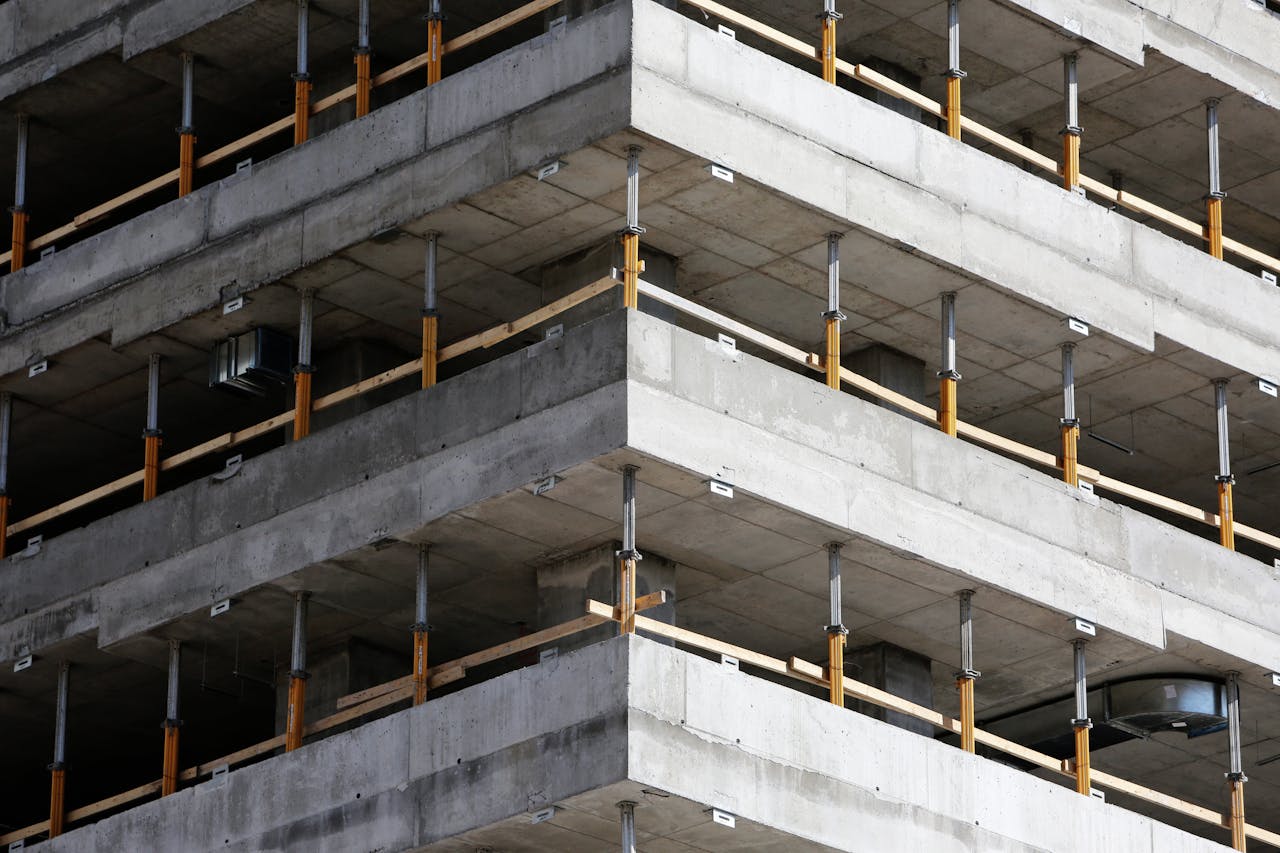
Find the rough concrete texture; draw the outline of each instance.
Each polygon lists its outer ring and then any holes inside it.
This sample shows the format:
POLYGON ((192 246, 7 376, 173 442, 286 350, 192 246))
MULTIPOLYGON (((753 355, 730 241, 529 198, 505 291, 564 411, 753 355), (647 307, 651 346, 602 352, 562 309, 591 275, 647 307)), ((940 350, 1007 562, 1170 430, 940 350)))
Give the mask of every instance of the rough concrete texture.
POLYGON ((12 564, 14 599, 4 603, 0 652, 7 659, 95 628, 105 646, 389 535, 406 537, 434 519, 622 447, 702 477, 732 477, 735 487, 774 505, 902 552, 1064 614, 1088 617, 1105 629, 1161 650, 1171 634, 1205 643, 1239 660, 1280 670, 1280 640, 1272 620, 1280 595, 1263 564, 1149 517, 1071 488, 1056 479, 854 397, 636 312, 618 312, 546 342, 252 460, 240 475, 223 484, 195 483, 50 542, 38 556, 12 564))
POLYGON ((102 334, 119 346, 327 257, 374 234, 454 202, 626 127, 630 105, 626 63, 630 48, 630 8, 624 3, 569 23, 562 34, 539 37, 311 141, 75 245, 0 280, 0 302, 12 327, 0 356, 0 375, 102 334), (490 94, 475 98, 477 86, 490 94))
MULTIPOLYGON (((1024 851, 1207 853, 1222 847, 949 746, 642 638, 608 640, 375 722, 73 831, 39 848, 52 851, 127 850, 404 850, 425 845, 627 780, 768 825, 777 831, 839 850, 1024 851)), ((663 800, 647 797, 636 818, 640 831, 663 821, 663 800)), ((592 845, 556 848, 568 851, 614 849, 598 838, 592 845)), ((718 850, 746 849, 727 835, 718 850)))
POLYGON ((126 59, 142 52, 165 44, 253 1, 249 0, 12 0, 0 5, 0 100, 53 77, 69 68, 103 54, 120 50, 126 59))
POLYGON ((1280 291, 1244 271, 1215 261, 1206 253, 1117 214, 867 100, 856 97, 689 20, 638 0, 635 13, 636 49, 633 70, 633 127, 731 169, 866 230, 1066 315, 1079 317, 1122 339, 1151 351, 1157 333, 1256 375, 1269 375, 1280 355, 1272 331, 1280 320, 1280 291))
POLYGON ((635 0, 571 21, 562 36, 545 35, 261 164, 86 241, 0 281, 0 302, 14 326, 0 355, 1 374, 100 335, 117 347, 366 239, 385 228, 411 220, 630 125, 698 156, 717 162, 889 241, 1151 350, 1157 333, 1255 375, 1271 376, 1280 351, 1271 332, 1280 322, 1280 292, 1260 279, 886 109, 836 88, 646 0, 635 0), (477 85, 494 96, 474 98, 477 85))

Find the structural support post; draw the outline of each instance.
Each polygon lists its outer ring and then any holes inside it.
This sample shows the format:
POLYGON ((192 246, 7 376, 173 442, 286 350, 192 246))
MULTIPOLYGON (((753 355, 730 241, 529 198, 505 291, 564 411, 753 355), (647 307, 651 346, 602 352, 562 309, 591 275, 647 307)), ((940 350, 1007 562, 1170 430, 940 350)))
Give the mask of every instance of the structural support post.
POLYGON ((841 389, 840 368, 841 349, 840 342, 841 331, 840 324, 845 318, 840 309, 839 247, 841 234, 831 232, 828 236, 828 309, 823 315, 825 322, 825 340, 826 348, 824 365, 827 386, 835 391, 841 389))
POLYGON ((1218 113, 1219 99, 1213 98, 1206 101, 1206 115, 1208 147, 1209 192, 1206 198, 1207 217, 1206 238, 1210 254, 1217 259, 1223 259, 1223 234, 1222 201, 1226 196, 1221 187, 1220 154, 1218 124, 1218 113))
POLYGON ((959 0, 948 0, 948 40, 949 60, 946 74, 947 82, 946 117, 948 135, 954 139, 961 140, 961 80, 967 75, 960 69, 960 41, 959 0))
POLYGON ((1226 775, 1231 784, 1231 808, 1229 821, 1232 837, 1232 846, 1235 851, 1246 851, 1246 845, 1244 795, 1244 784, 1248 778, 1243 774, 1239 684, 1239 673, 1234 671, 1227 674, 1227 708, 1230 760, 1230 770, 1226 775))
POLYGON ((836 73, 836 44, 837 22, 844 16, 836 11, 836 0, 824 0, 824 12, 819 16, 822 22, 822 60, 824 81, 831 84, 835 84, 837 80, 836 73))
POLYGON ((1074 53, 1064 56, 1065 126, 1063 132, 1063 187, 1070 191, 1078 191, 1080 183, 1080 141, 1082 130, 1080 126, 1079 109, 1078 55, 1074 53))
POLYGON ((306 670, 307 610, 310 593, 303 591, 295 593, 294 619, 292 639, 291 668, 289 675, 289 681, 285 748, 286 752, 298 749, 302 744, 305 723, 304 712, 307 674, 306 670))
POLYGON ((961 747, 966 752, 975 753, 974 692, 974 682, 981 674, 974 669, 972 610, 973 590, 964 590, 959 593, 960 610, 961 670, 957 675, 957 685, 960 703, 961 747))
POLYGON ((636 853, 635 809, 637 804, 631 801, 623 801, 617 804, 620 810, 621 830, 621 847, 622 853, 636 853))
POLYGON ((627 224, 621 235, 623 250, 623 286, 624 306, 630 308, 638 308, 638 286, 639 276, 642 269, 639 258, 639 237, 645 230, 639 226, 639 160, 641 149, 637 146, 629 146, 628 152, 627 197, 627 224))
POLYGON ((29 117, 20 113, 17 118, 17 137, 14 205, 10 209, 12 217, 11 271, 17 271, 25 266, 26 228, 29 216, 26 210, 26 189, 29 131, 29 117))
POLYGON ((158 494, 158 478, 160 466, 160 451, 162 434, 158 424, 158 404, 161 355, 152 353, 149 360, 147 404, 146 427, 143 434, 144 440, 144 464, 143 501, 153 500, 158 494))
POLYGON ((416 592, 415 623, 412 627, 413 635, 413 680, 415 688, 413 705, 419 705, 427 701, 428 685, 428 582, 429 546, 421 543, 418 553, 416 592))
POLYGON ((1091 796, 1090 759, 1090 731, 1092 724, 1088 712, 1085 647, 1087 640, 1077 638, 1073 644, 1076 715, 1072 721, 1075 743, 1075 771, 1077 792, 1086 796, 1091 796))
POLYGON ((185 52, 181 55, 182 65, 182 116, 181 123, 177 130, 180 138, 180 155, 178 196, 182 197, 192 192, 194 188, 195 156, 194 103, 194 55, 185 52))
POLYGON ((826 629, 828 638, 829 656, 829 669, 828 676, 830 691, 830 703, 844 708, 843 676, 844 672, 844 649, 846 644, 848 631, 842 620, 841 559, 841 544, 832 542, 828 544, 830 616, 830 622, 826 629))
POLYGON ((181 725, 179 699, 179 685, 181 650, 181 642, 170 639, 169 650, 166 717, 163 723, 164 733, 164 744, 161 795, 166 796, 174 793, 178 790, 179 772, 179 730, 181 725))
POLYGON ((422 388, 426 389, 435 385, 437 381, 439 318, 437 287, 438 232, 428 232, 425 265, 425 273, 424 306, 422 314, 422 367, 421 372, 422 388))
POLYGON ((309 7, 309 0, 297 0, 297 56, 296 69, 293 75, 295 86, 294 146, 309 140, 309 118, 311 106, 311 94, 312 86, 308 69, 309 7))
POLYGON ((301 299, 298 350, 298 364, 294 367, 295 381, 295 408, 293 438, 296 441, 308 436, 310 432, 310 418, 312 410, 312 376, 314 369, 312 362, 312 342, 314 307, 314 292, 308 289, 301 292, 301 299))
POLYGON ((68 698, 69 690, 69 663, 63 660, 59 665, 57 689, 54 752, 53 761, 49 768, 51 772, 51 789, 49 831, 50 839, 59 836, 64 832, 66 810, 65 805, 66 746, 68 698))
POLYGON ((370 38, 370 0, 360 0, 357 45, 355 49, 354 61, 356 68, 357 87, 355 105, 355 114, 357 118, 367 115, 370 110, 372 84, 370 38))
POLYGON ((956 369, 956 295, 953 291, 941 295, 941 369, 937 374, 940 381, 938 420, 941 430, 953 437, 957 435, 957 383, 961 376, 956 369))
POLYGON ((637 561, 642 558, 636 547, 636 477, 637 467, 628 465, 623 468, 623 519, 622 548, 618 555, 619 561, 618 612, 620 634, 632 634, 635 630, 637 561))
POLYGON ((1234 478, 1231 472, 1228 427, 1226 389, 1228 383, 1226 379, 1214 380, 1217 429, 1219 470, 1216 478, 1218 486, 1218 509, 1221 546, 1235 550, 1233 498, 1233 490, 1234 478))
POLYGON ((1074 343, 1063 343, 1061 350, 1062 360, 1062 378, 1064 413, 1060 422, 1061 436, 1061 462, 1064 481, 1073 486, 1079 486, 1078 471, 1078 453, 1079 421, 1076 411, 1074 365, 1074 343))
POLYGON ((442 9, 442 0, 431 0, 430 11, 427 16, 428 42, 427 85, 432 85, 439 82, 442 76, 443 42, 442 38, 444 17, 442 9))
POLYGON ((8 471, 11 439, 12 417, 12 394, 4 391, 0 396, 0 560, 7 555, 7 533, 10 499, 8 495, 8 471))

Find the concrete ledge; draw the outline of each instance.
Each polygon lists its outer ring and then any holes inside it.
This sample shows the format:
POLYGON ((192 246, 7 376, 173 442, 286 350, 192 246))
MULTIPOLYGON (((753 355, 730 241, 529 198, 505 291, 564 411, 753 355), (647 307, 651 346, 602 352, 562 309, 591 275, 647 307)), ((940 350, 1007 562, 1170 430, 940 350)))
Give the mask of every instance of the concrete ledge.
MULTIPOLYGON (((385 851, 474 849, 471 832, 551 805, 566 804, 621 782, 727 810, 765 827, 786 849, 977 851, 1125 851, 1129 853, 1210 853, 1223 847, 977 756, 642 638, 613 639, 513 673, 229 774, 223 782, 201 785, 66 834, 40 849, 72 852, 111 849, 385 851)), ((561 812, 545 824, 521 826, 519 835, 536 849, 608 849, 609 821, 596 819, 593 848, 546 843, 573 823, 580 831, 588 815, 561 812)), ((642 842, 666 834, 677 799, 638 796, 637 825, 642 842)), ((750 850, 752 839, 711 825, 720 843, 704 841, 701 849, 750 850)))

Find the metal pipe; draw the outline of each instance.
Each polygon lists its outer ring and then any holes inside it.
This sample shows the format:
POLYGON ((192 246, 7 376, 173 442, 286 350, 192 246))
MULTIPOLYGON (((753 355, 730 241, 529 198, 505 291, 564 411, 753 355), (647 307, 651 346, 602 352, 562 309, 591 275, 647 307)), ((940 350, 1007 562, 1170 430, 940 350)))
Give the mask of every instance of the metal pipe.
POLYGON ((285 746, 286 751, 293 751, 301 746, 304 728, 305 686, 308 675, 306 671, 306 629, 308 602, 311 593, 303 591, 295 593, 294 623, 293 627, 287 715, 286 719, 285 746))
POLYGON ((622 549, 624 554, 629 555, 636 551, 636 477, 637 467, 628 465, 623 468, 623 516, 622 549))
POLYGON ((301 291, 298 351, 298 367, 311 367, 312 351, 312 340, 314 309, 314 291, 309 289, 301 291))
POLYGON ((963 590, 959 593, 960 617, 961 670, 957 675, 957 685, 960 701, 961 749, 971 753, 976 751, 974 716, 974 681, 979 674, 974 668, 973 631, 972 618, 972 598, 975 593, 971 590, 963 590))
POLYGON ((14 205, 15 209, 20 211, 24 209, 26 204, 29 132, 29 117, 25 114, 18 114, 17 119, 17 144, 15 182, 15 198, 14 205))
POLYGON ((424 311, 434 313, 438 310, 437 277, 438 247, 439 232, 431 231, 427 235, 425 262, 424 311))
POLYGON ((828 674, 829 686, 829 699, 831 703, 844 708, 844 690, 843 686, 844 666, 843 652, 848 632, 842 621, 841 558, 841 543, 828 543, 830 621, 827 627, 829 668, 828 674))
POLYGON ((628 148, 627 176, 627 215, 626 226, 622 233, 623 255, 623 284, 624 306, 633 309, 638 308, 638 283, 640 271, 639 250, 639 236, 643 231, 639 224, 639 165, 641 148, 633 145, 628 148))
POLYGON ((640 176, 639 159, 641 148, 633 145, 628 148, 627 179, 627 229, 639 229, 639 180, 640 176))
POLYGON ((56 700, 55 719, 55 734, 53 760, 54 769, 63 769, 66 762, 66 737, 69 690, 69 677, 70 663, 64 660, 59 663, 56 700))
POLYGON ((1223 379, 1214 379, 1218 453, 1218 463, 1219 467, 1218 476, 1220 480, 1231 478, 1226 389, 1229 380, 1223 379))
POLYGON ((841 565, 841 543, 832 543, 828 545, 830 619, 827 630, 843 629, 842 612, 841 565))
POLYGON ((443 19, 442 4, 441 0, 431 0, 430 10, 427 16, 428 26, 428 47, 427 84, 432 85, 440 81, 442 74, 443 45, 442 41, 443 25, 443 19))
POLYGON ((180 136, 179 169, 179 180, 178 197, 187 196, 194 188, 195 153, 194 118, 194 56, 185 52, 181 55, 183 72, 182 85, 182 112, 181 123, 177 130, 180 136))
POLYGON ((297 0, 298 11, 297 18, 297 42, 296 79, 306 79, 309 75, 308 61, 309 47, 308 41, 309 37, 309 0, 297 0))
POLYGON ((956 296, 955 292, 948 292, 941 295, 941 320, 940 327, 941 369, 937 374, 940 380, 940 395, 938 416, 940 428, 949 435, 953 436, 957 435, 957 417, 956 382, 961 378, 956 369, 956 296))
POLYGON ((189 133, 194 131, 194 121, 193 116, 194 112, 194 55, 185 52, 181 54, 183 75, 182 80, 182 118, 179 133, 189 133))
POLYGON ((146 425, 143 435, 144 439, 144 463, 143 500, 148 501, 155 498, 158 493, 158 479, 160 463, 159 457, 161 437, 158 421, 158 409, 161 355, 152 352, 149 359, 146 425))
POLYGON ((414 655, 412 672, 415 686, 414 705, 420 705, 426 701, 429 683, 428 678, 428 587, 429 545, 419 544, 415 591, 415 623, 412 628, 413 634, 414 655))
POLYGON ((1079 486, 1078 471, 1078 454, 1079 422, 1076 411, 1074 365, 1074 343, 1063 343, 1061 350, 1062 360, 1062 376, 1064 415, 1060 422, 1061 438, 1061 456, 1064 481, 1073 486, 1079 486))
POLYGON ((975 675, 974 664, 972 606, 973 590, 962 590, 959 594, 961 662, 962 675, 975 675))
POLYGON ((1246 849, 1246 841, 1244 803, 1244 784, 1248 778, 1243 774, 1239 684, 1239 672, 1232 671, 1227 674, 1226 683, 1230 770, 1226 775, 1231 784, 1232 793, 1229 824, 1232 834, 1232 845, 1235 850, 1242 851, 1246 849))
POLYGON ((1221 186, 1218 108, 1220 103, 1219 99, 1213 98, 1206 101, 1206 114, 1208 149, 1209 196, 1220 198, 1224 196, 1221 186))
POLYGON ((620 559, 618 606, 619 630, 620 634, 632 634, 635 629, 635 607, 637 562, 640 558, 636 545, 636 475, 637 467, 628 465, 623 468, 623 514, 622 549, 618 555, 620 559))
POLYGON ((370 0, 360 0, 359 5, 358 33, 357 42, 357 49, 361 51, 368 51, 370 47, 370 0))
POLYGON ((181 650, 181 642, 177 640, 169 640, 168 678, 167 685, 166 719, 170 721, 178 721, 180 714, 180 704, 179 685, 181 650))
POLYGON ((825 362, 826 385, 837 391, 841 388, 840 371, 840 324, 845 318, 840 309, 840 293, 839 252, 841 235, 834 232, 828 235, 828 309, 823 315, 825 322, 825 341, 826 345, 825 362))
POLYGON ((438 366, 439 320, 437 285, 438 263, 438 232, 432 231, 427 234, 427 241, 424 272, 424 306, 422 312, 423 323, 422 334, 422 388, 429 388, 436 385, 438 366))
POLYGON ((301 591, 295 594, 295 601, 291 651, 291 673, 305 675, 307 661, 307 620, 309 592, 301 591))
POLYGON ((1072 642, 1073 648, 1076 713, 1072 721, 1075 741, 1075 772, 1077 793, 1087 796, 1091 796, 1090 737, 1089 733, 1092 726, 1088 711, 1085 647, 1088 641, 1082 639, 1077 639, 1072 642))
POLYGON ((948 135, 954 139, 960 140, 962 127, 961 114, 961 81, 965 74, 960 67, 959 0, 948 0, 948 57, 946 118, 948 135))
POLYGON ((836 11, 836 0, 824 0, 824 12, 819 16, 822 21, 822 52, 823 76, 825 83, 836 84, 836 31, 837 23, 843 16, 836 11))
POLYGON ((155 433, 158 429, 158 405, 161 356, 156 353, 152 353, 149 358, 148 387, 146 426, 148 433, 155 433))
POLYGON ((1089 721, 1089 714, 1087 700, 1086 661, 1085 652, 1086 640, 1082 639, 1077 639, 1072 642, 1073 648, 1074 678, 1076 713, 1073 723, 1078 725, 1082 721, 1089 721))
POLYGON ((1072 53, 1064 56, 1064 92, 1065 124, 1064 128, 1066 132, 1080 132, 1079 105, 1078 54, 1072 53))
POLYGON ((164 733, 164 744, 161 795, 166 796, 177 792, 179 775, 178 760, 180 715, 179 700, 179 686, 181 642, 170 639, 169 644, 169 656, 166 709, 166 717, 163 723, 164 733))
MULTIPOLYGON (((7 496, 12 417, 12 394, 8 392, 0 392, 0 496, 7 496)), ((0 537, 4 531, 0 529, 0 537)))
POLYGON ((617 804, 620 810, 621 828, 621 845, 622 853, 636 853, 635 807, 637 803, 630 801, 624 801, 617 804))

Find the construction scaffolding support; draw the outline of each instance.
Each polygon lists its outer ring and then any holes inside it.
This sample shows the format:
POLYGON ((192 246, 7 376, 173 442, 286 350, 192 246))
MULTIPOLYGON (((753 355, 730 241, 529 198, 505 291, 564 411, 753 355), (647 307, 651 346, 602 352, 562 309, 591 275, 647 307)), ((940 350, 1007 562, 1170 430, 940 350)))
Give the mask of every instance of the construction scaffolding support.
POLYGON ((948 0, 948 68, 946 72, 946 113, 947 133, 952 139, 960 140, 962 135, 961 88, 961 81, 967 74, 961 69, 960 52, 960 39, 959 0, 948 0))
POLYGON ((433 231, 427 234, 424 280, 424 306, 422 312, 422 357, 421 382, 423 390, 435 385, 437 381, 439 334, 438 285, 437 281, 438 259, 438 233, 433 231))
POLYGON ((1080 184, 1080 145, 1082 130, 1080 126, 1079 111, 1078 56, 1073 53, 1064 57, 1065 126, 1062 132, 1063 142, 1063 187, 1070 191, 1078 191, 1080 184))
POLYGON ((49 831, 49 838, 55 838, 63 833, 65 826, 66 746, 70 664, 66 661, 59 662, 55 719, 55 736, 53 761, 49 767, 51 774, 51 785, 49 831))
POLYGON ((1232 671, 1227 674, 1226 688, 1227 694, 1227 720, 1228 724, 1230 769, 1226 776, 1231 784, 1231 806, 1229 818, 1233 850, 1246 851, 1246 828, 1244 798, 1244 785, 1248 778, 1243 774, 1240 706, 1239 673, 1232 671))
POLYGON ((620 811, 621 833, 621 847, 622 853, 636 853, 635 809, 637 804, 632 801, 622 801, 617 804, 620 811))
POLYGON ((357 45, 354 51, 354 59, 357 83, 355 103, 355 115, 358 119, 368 114, 370 110, 372 85, 370 35, 370 0, 360 0, 359 9, 357 45))
POLYGON ((169 646, 166 716, 163 722, 164 743, 161 796, 167 796, 178 791, 179 771, 179 733, 181 722, 179 717, 180 709, 179 685, 181 650, 181 643, 177 640, 170 639, 169 646))
POLYGON ((1073 648, 1074 678, 1076 713, 1072 723, 1074 731, 1076 791, 1086 796, 1091 796, 1090 759, 1090 732, 1092 725, 1088 709, 1085 646, 1087 641, 1083 639, 1075 639, 1072 644, 1073 648))
POLYGON ((300 292, 300 314, 298 348, 298 362, 294 369, 295 387, 295 406, 293 438, 296 442, 310 435, 310 419, 312 411, 312 376, 314 369, 312 362, 312 343, 314 320, 314 292, 308 289, 300 292))
POLYGON ((431 0, 430 10, 427 16, 428 53, 427 68, 427 86, 440 82, 442 75, 443 43, 443 27, 444 17, 442 9, 442 0, 431 0))
POLYGON ((22 269, 25 264, 26 236, 26 228, 29 216, 26 210, 26 185, 28 165, 29 119, 26 114, 18 114, 17 119, 17 132, 14 205, 10 209, 12 217, 12 235, 10 268, 12 272, 22 269))
POLYGON ((941 368, 937 373, 940 383, 938 422, 942 431, 954 438, 957 434, 957 383, 961 376, 956 369, 956 293, 948 292, 941 295, 941 368))
POLYGON ((295 594, 294 617, 292 639, 291 666, 289 677, 285 739, 285 752, 296 750, 301 746, 305 724, 304 714, 307 674, 306 669, 307 619, 308 601, 311 593, 300 591, 295 594))
POLYGON ((643 268, 639 259, 639 237, 645 230, 639 226, 639 158, 642 148, 633 145, 628 148, 627 175, 627 223, 621 234, 623 253, 623 288, 624 306, 633 309, 638 308, 638 286, 639 276, 643 268))
POLYGON ((194 106, 194 55, 185 52, 181 54, 182 68, 182 114, 181 123, 177 130, 180 142, 178 197, 184 197, 194 190, 195 153, 194 106))
POLYGON ((1206 101, 1206 116, 1208 147, 1208 165, 1209 191, 1206 198, 1206 212, 1207 216, 1206 237, 1209 253, 1217 259, 1224 259, 1222 205, 1226 195, 1221 186, 1220 152, 1218 118, 1219 99, 1211 98, 1206 101))
POLYGON ((1217 484, 1220 543, 1223 547, 1234 550, 1235 546, 1233 498, 1234 477, 1231 469, 1226 390, 1228 379, 1218 379, 1214 381, 1218 453, 1218 473, 1216 477, 1217 484))
POLYGON ((617 555, 619 560, 618 589, 619 634, 631 634, 635 632, 637 562, 642 558, 636 547, 636 466, 627 465, 623 469, 623 515, 622 548, 617 555))
POLYGON ((418 549, 415 595, 415 622, 412 627, 413 637, 413 661, 414 705, 421 705, 427 700, 428 690, 428 636, 429 632, 428 611, 428 585, 429 545, 421 544, 418 549))
POLYGON ((295 90, 294 145, 300 145, 309 139, 309 119, 311 108, 311 95, 312 85, 308 69, 309 7, 309 0, 297 0, 297 52, 296 69, 293 75, 295 90))
POLYGON ((836 0, 824 0, 824 10, 819 16, 822 23, 822 55, 823 77, 825 82, 832 84, 837 83, 836 68, 836 44, 837 22, 843 17, 835 8, 836 0))
POLYGON ((960 707, 961 747, 964 751, 972 753, 976 750, 975 731, 974 682, 981 674, 974 669, 972 606, 973 590, 963 590, 959 593, 960 619, 961 670, 956 676, 960 707))
POLYGON ((7 535, 10 500, 8 492, 8 481, 12 420, 12 394, 8 392, 0 392, 0 560, 7 556, 7 535))
POLYGON ((832 542, 827 545, 829 570, 830 621, 826 629, 828 641, 828 674, 830 703, 844 708, 844 653, 848 632, 842 621, 841 554, 841 544, 832 542))
POLYGON ((1074 366, 1074 356, 1075 344, 1067 342, 1061 347, 1064 414, 1060 422, 1061 446, 1061 464, 1064 481, 1073 486, 1079 486, 1078 469, 1078 457, 1079 421, 1076 410, 1074 366))
POLYGON ((825 321, 825 351, 824 366, 827 387, 838 391, 841 387, 840 369, 841 347, 841 322, 846 318, 840 310, 840 290, 839 253, 841 234, 831 232, 828 236, 828 309, 822 315, 825 321))
POLYGON ((149 358, 146 426, 143 434, 144 442, 144 462, 143 501, 153 500, 158 495, 158 478, 160 466, 160 449, 162 442, 162 434, 158 422, 158 404, 161 358, 160 354, 152 353, 149 358))

